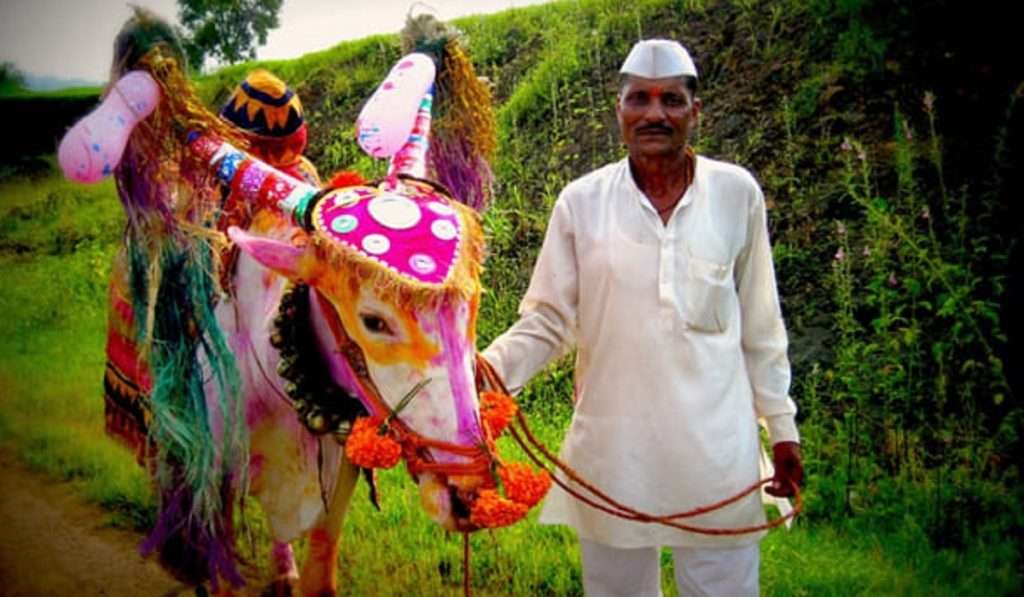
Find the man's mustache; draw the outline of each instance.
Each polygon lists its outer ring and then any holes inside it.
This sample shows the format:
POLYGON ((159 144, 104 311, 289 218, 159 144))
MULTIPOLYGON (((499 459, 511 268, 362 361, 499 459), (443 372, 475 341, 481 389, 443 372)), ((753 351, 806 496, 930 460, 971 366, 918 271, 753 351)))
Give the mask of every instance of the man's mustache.
POLYGON ((662 125, 655 124, 653 125, 648 125, 641 127, 637 128, 637 133, 648 133, 671 134, 675 130, 670 127, 662 125))

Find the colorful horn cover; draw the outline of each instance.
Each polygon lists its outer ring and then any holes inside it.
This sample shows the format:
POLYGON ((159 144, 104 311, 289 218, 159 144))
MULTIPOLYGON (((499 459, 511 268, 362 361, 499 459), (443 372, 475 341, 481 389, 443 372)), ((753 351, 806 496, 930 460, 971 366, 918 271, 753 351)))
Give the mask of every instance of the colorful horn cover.
POLYGON ((356 186, 335 190, 319 201, 313 211, 312 224, 317 232, 407 280, 429 285, 443 285, 448 282, 458 260, 460 243, 463 237, 463 227, 451 200, 428 184, 403 179, 396 187, 387 182, 378 187, 356 186))
POLYGON ((296 179, 238 149, 212 136, 197 135, 187 142, 192 151, 215 168, 214 172, 217 178, 232 189, 240 198, 254 205, 275 208, 290 216, 296 224, 303 225, 307 208, 315 197, 317 189, 311 185, 296 179))

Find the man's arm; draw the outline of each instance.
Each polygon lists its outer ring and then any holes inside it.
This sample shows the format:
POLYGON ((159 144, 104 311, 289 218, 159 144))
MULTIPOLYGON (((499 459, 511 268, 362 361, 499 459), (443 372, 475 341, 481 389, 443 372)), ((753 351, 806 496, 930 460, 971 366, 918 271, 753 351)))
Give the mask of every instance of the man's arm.
POLYGON ((511 392, 518 393, 527 382, 550 361, 565 354, 575 344, 575 335, 577 300, 577 266, 573 217, 564 191, 554 206, 540 253, 537 259, 528 289, 520 305, 518 321, 487 348, 482 354, 494 367, 511 392))
POLYGON ((796 405, 788 395, 791 374, 787 352, 788 342, 779 302, 767 226, 765 205, 763 195, 758 187, 748 220, 748 245, 736 261, 736 278, 742 321, 742 346, 754 399, 755 412, 766 421, 772 443, 776 473, 774 483, 768 489, 770 494, 782 496, 792 495, 790 484, 800 485, 803 473, 799 445, 799 435, 795 424, 796 405))

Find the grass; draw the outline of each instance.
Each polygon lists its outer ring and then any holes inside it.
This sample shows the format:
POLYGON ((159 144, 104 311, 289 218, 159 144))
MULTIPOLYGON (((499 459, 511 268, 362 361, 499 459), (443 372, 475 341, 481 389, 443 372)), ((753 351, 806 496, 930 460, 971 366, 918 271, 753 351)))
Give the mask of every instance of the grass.
MULTIPOLYGON (((144 531, 152 521, 154 504, 148 481, 131 454, 103 435, 101 380, 104 356, 106 267, 116 243, 120 212, 110 186, 81 188, 52 177, 33 181, 8 181, 0 184, 0 226, 6 238, 19 237, 20 254, 4 242, 0 265, 5 283, 0 293, 0 308, 8 315, 0 324, 0 443, 33 469, 70 482, 109 513, 107 523, 144 531), (106 218, 116 223, 100 227, 95 236, 59 253, 49 238, 57 229, 42 216, 75 204, 85 221, 106 218), (34 193, 55 198, 50 210, 38 210, 30 203, 34 193)), ((922 595, 1009 594, 1018 582, 1006 541, 962 551, 934 550, 910 521, 901 528, 884 530, 858 520, 798 526, 790 532, 773 532, 762 544, 762 586, 765 595, 922 595)), ((339 581, 349 594, 453 594, 461 585, 461 537, 444 533, 426 518, 418 504, 418 494, 404 470, 399 468, 380 474, 383 512, 376 512, 366 498, 366 486, 359 484, 344 532, 339 581)), ((509 529, 473 535, 471 544, 473 588, 478 595, 567 595, 580 593, 580 570, 575 538, 568 529, 536 525, 534 512, 526 522, 509 529)), ((566 398, 571 382, 563 367, 553 365, 522 397, 538 434, 550 445, 557 445, 571 413, 566 398)), ((250 559, 265 570, 268 534, 258 507, 250 507, 243 539, 250 559)), ((523 458, 505 438, 501 450, 515 461, 523 458)), ((663 570, 666 595, 673 595, 670 563, 663 570)))
MULTIPOLYGON (((744 163, 760 178, 769 202, 777 271, 793 348, 794 396, 800 405, 808 471, 807 512, 791 532, 775 531, 762 542, 762 588, 765 595, 999 595, 1021 593, 1020 507, 1008 508, 1020 485, 953 486, 916 460, 917 474, 886 473, 876 455, 863 462, 869 481, 850 489, 846 422, 834 379, 837 305, 828 281, 835 251, 834 222, 845 221, 857 239, 871 235, 870 224, 844 190, 839 146, 845 136, 856 137, 883 163, 893 151, 891 124, 894 111, 917 119, 916 131, 925 130, 919 93, 937 82, 900 80, 900 90, 912 89, 913 99, 877 83, 897 71, 871 72, 883 47, 856 16, 870 1, 767 4, 756 1, 652 0, 625 5, 611 0, 582 0, 531 7, 456 21, 467 34, 477 69, 494 83, 500 127, 497 200, 484 217, 490 247, 477 337, 483 347, 514 320, 554 199, 567 180, 621 155, 612 110, 617 62, 637 37, 663 35, 687 40, 702 69, 705 107, 696 145, 703 154, 744 163), (962 502, 973 508, 981 524, 957 525, 962 502), (952 540, 935 529, 958 532, 952 540)), ((143 529, 153 520, 150 486, 130 455, 103 435, 101 388, 108 267, 124 223, 112 186, 76 187, 54 176, 0 180, 0 311, 7 315, 0 323, 0 443, 34 468, 72 482, 109 513, 111 524, 143 529)), ((359 486, 341 549, 341 585, 351 594, 454 594, 461 584, 461 537, 446 535, 423 516, 415 489, 402 469, 381 474, 383 512, 374 512, 359 486)), ((323 173, 353 167, 372 177, 383 167, 362 155, 352 141, 354 116, 399 53, 397 35, 383 35, 348 43, 294 60, 239 64, 199 80, 202 98, 216 106, 251 67, 264 65, 288 81, 303 99, 310 128, 310 156, 323 173)), ((536 525, 533 518, 513 528, 472 537, 474 590, 481 595, 559 595, 580 593, 579 557, 571 531, 536 525)), ((543 440, 556 446, 571 418, 571 360, 551 365, 519 398, 543 440)), ((264 565, 268 533, 257 508, 250 508, 246 541, 256 565, 264 565)), ((876 169, 877 195, 894 195, 891 168, 876 169)), ((894 387, 883 399, 930 401, 929 393, 904 397, 894 387)), ((662 568, 665 592, 672 596, 670 557, 662 568)), ((884 69, 904 59, 887 44, 884 69)), ((882 379, 869 361, 864 378, 882 379)), ((934 184, 927 176, 918 183, 922 193, 934 184)), ((970 257, 969 266, 985 262, 985 255, 970 257)))
POLYGON ((63 89, 41 91, 31 90, 18 87, 5 89, 0 94, 0 98, 35 99, 75 99, 93 97, 98 97, 103 88, 96 86, 81 86, 83 87, 61 88, 63 89))

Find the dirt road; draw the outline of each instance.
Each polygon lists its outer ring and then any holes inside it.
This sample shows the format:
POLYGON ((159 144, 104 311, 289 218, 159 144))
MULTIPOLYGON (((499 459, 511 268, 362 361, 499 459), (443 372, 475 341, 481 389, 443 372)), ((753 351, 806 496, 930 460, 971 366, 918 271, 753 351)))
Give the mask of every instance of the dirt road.
POLYGON ((68 485, 52 481, 26 470, 11 455, 0 452, 0 597, 55 596, 189 596, 195 593, 166 575, 155 562, 142 559, 136 547, 141 539, 140 535, 103 526, 105 513, 74 493, 68 485))

